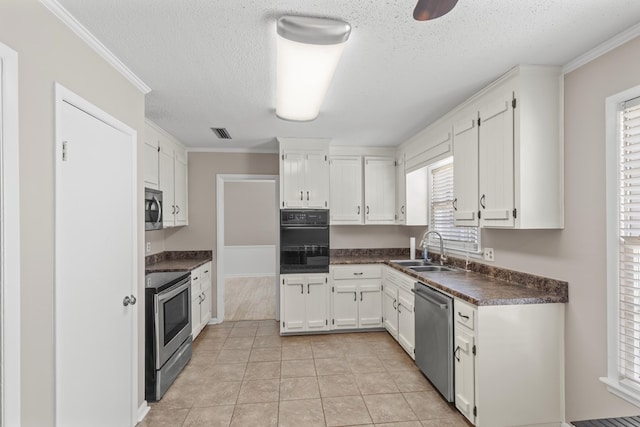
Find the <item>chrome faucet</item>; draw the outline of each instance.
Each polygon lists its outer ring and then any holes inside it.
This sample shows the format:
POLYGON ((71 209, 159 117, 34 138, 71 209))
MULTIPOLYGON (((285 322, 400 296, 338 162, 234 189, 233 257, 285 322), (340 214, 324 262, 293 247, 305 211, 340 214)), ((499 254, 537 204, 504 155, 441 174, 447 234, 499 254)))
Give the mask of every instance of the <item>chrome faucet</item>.
POLYGON ((440 245, 440 265, 444 265, 447 260, 447 256, 445 255, 442 235, 439 232, 426 230, 423 235, 422 240, 420 244, 423 249, 423 258, 427 261, 432 261, 428 256, 428 236, 433 233, 438 236, 440 245))

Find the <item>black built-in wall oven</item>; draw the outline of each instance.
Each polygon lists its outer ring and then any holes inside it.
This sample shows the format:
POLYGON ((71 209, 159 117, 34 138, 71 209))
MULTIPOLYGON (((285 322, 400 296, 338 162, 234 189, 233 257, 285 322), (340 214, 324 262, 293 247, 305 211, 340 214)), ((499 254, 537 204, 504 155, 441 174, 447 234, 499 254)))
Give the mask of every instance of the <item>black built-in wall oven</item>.
POLYGON ((146 283, 145 296, 146 309, 145 344, 145 373, 146 381, 145 393, 147 401, 157 401, 161 398, 190 359, 192 354, 191 293, 191 285, 190 272, 158 272, 146 274, 145 279, 146 283))
POLYGON ((302 210, 286 209, 280 211, 280 274, 312 273, 329 272, 329 210, 316 210, 306 209, 302 210))

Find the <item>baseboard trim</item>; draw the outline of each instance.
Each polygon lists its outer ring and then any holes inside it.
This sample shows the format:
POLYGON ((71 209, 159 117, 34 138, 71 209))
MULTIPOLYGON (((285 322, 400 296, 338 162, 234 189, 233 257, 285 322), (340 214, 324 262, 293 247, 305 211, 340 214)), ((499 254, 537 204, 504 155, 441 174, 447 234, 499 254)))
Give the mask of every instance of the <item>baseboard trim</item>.
POLYGON ((211 325, 221 324, 223 321, 217 318, 211 318, 208 322, 208 323, 206 324, 211 325))
POLYGON ((561 427, 574 427, 571 424, 563 422, 561 425, 561 427))
POLYGON ((151 409, 146 400, 144 400, 138 409, 138 422, 142 422, 150 410, 151 409))

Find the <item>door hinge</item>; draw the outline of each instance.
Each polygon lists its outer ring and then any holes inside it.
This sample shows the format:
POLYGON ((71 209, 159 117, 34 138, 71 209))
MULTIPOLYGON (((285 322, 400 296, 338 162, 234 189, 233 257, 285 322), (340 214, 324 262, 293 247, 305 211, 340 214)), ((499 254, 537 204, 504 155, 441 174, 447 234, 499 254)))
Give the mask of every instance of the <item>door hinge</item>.
POLYGON ((328 325, 328 319, 326 319, 325 324, 327 327, 328 325))
POLYGON ((325 283, 328 283, 328 278, 325 277, 325 283))
POLYGON ((513 210, 513 217, 514 219, 517 218, 517 210, 515 207, 513 210))
POLYGON ((473 345, 472 350, 472 354, 474 355, 478 354, 477 353, 476 345, 473 345))
POLYGON ((335 325, 335 319, 332 319, 332 325, 335 325))
POLYGON ((157 148, 157 152, 160 152, 161 150, 159 145, 157 148))
POLYGON ((283 200, 282 204, 283 208, 285 206, 285 202, 283 200))
POLYGON ((479 209, 478 214, 478 219, 481 219, 481 212, 479 209))
POLYGON ((282 283, 284 286, 285 282, 285 279, 282 279, 282 283))
POLYGON ((327 207, 328 203, 329 202, 325 201, 325 207, 327 207))
POLYGON ((515 109, 517 104, 516 98, 515 97, 512 101, 512 108, 515 109))
POLYGON ((477 125, 480 126, 481 124, 481 119, 479 116, 477 120, 477 125))
POLYGON ((325 161, 327 161, 327 155, 324 156, 325 161))
POLYGON ((332 288, 332 293, 335 292, 333 285, 332 287, 331 290, 332 288))
POLYGON ((283 320, 282 325, 283 329, 285 327, 285 323, 283 320))
POLYGON ((381 290, 384 290, 384 285, 381 285, 381 290))
POLYGON ((67 148, 67 141, 63 141, 62 144, 62 161, 67 161, 67 153, 68 155, 67 148))
POLYGON ((283 161, 285 159, 285 157, 283 153, 281 157, 283 161))
POLYGON ((475 406, 474 405, 473 412, 474 417, 477 416, 477 407, 475 406))
POLYGON ((397 167, 398 165, 397 161, 394 161, 394 167, 397 167))
POLYGON ((398 218, 398 216, 396 213, 395 215, 395 220, 399 219, 398 218))

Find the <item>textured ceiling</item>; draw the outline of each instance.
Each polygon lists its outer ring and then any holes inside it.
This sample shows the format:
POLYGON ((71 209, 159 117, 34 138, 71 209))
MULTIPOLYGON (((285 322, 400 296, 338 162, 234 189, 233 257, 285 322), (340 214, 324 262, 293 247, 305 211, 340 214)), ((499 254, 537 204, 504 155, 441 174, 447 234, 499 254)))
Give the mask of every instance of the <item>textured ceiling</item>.
POLYGON ((276 148, 274 137, 330 137, 333 144, 379 146, 400 144, 485 85, 517 64, 564 64, 640 21, 640 0, 460 0, 452 12, 434 21, 418 22, 411 18, 415 0, 58 0, 66 9, 153 90, 147 95, 146 116, 193 149, 207 148, 268 150, 276 148), (352 24, 352 32, 318 118, 312 122, 298 123, 279 120, 275 115, 275 20, 285 14, 341 18, 352 24), (233 139, 229 141, 218 140, 210 127, 226 127, 233 139))

